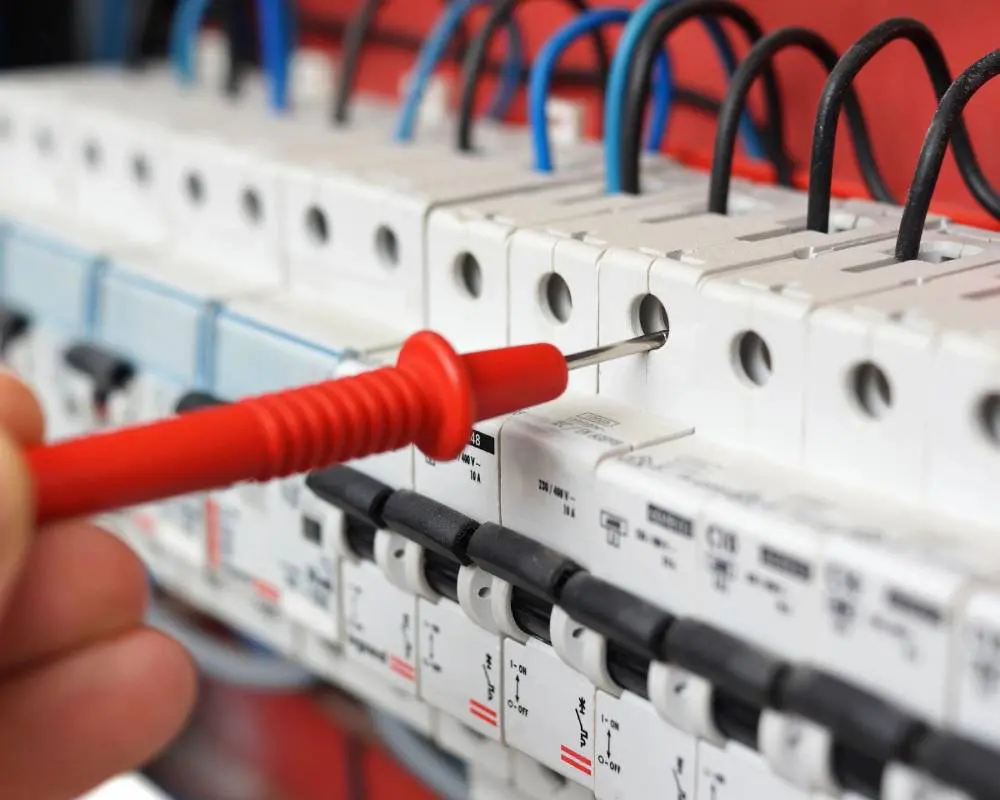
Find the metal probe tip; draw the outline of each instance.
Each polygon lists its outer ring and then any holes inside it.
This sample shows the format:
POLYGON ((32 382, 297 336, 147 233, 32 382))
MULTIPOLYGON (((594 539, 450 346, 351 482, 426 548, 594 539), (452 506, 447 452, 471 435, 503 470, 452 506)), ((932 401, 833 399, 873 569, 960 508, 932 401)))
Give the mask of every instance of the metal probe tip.
POLYGON ((571 370, 591 366, 624 357, 654 351, 665 345, 669 335, 669 331, 665 330, 639 336, 631 339, 572 354, 566 356, 567 368, 571 370))

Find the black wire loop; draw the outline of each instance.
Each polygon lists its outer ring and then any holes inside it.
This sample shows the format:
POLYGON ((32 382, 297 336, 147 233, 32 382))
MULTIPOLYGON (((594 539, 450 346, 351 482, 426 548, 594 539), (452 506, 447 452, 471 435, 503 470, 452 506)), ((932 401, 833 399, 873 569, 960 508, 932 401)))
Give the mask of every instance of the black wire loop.
MULTIPOLYGON (((933 86, 937 99, 941 98, 952 84, 951 72, 941 46, 928 27, 919 21, 908 18, 894 18, 877 25, 857 41, 842 57, 831 73, 820 100, 814 130, 808 196, 807 226, 810 230, 828 232, 833 174, 833 164, 839 114, 843 105, 846 92, 862 69, 887 46, 898 39, 908 41, 917 49, 933 86)), ((953 130, 952 145, 957 165, 964 182, 977 201, 994 217, 1000 218, 1000 197, 983 173, 963 119, 956 119, 953 130)))
MULTIPOLYGON (((763 38, 763 31, 757 19, 744 8, 730 0, 688 0, 669 7, 658 15, 644 33, 637 46, 630 69, 628 91, 622 123, 623 151, 620 155, 623 193, 639 195, 643 118, 651 86, 653 65, 665 39, 682 24, 694 18, 712 17, 728 19, 741 29, 752 45, 763 38)), ((792 169, 781 147, 783 124, 782 98, 776 74, 768 62, 762 70, 770 135, 762 137, 769 150, 768 157, 774 163, 781 184, 790 185, 792 169)))
MULTIPOLYGON (((488 17, 472 41, 462 65, 460 89, 460 98, 457 119, 456 148, 462 152, 473 152, 472 131, 476 89, 487 58, 488 48, 502 26, 509 21, 516 8, 523 0, 496 0, 488 17)), ((594 47, 599 79, 598 84, 603 92, 607 82, 610 60, 607 46, 600 30, 596 29, 588 34, 594 47)), ((589 4, 583 0, 565 0, 565 3, 581 14, 590 10, 589 4)))
POLYGON ((242 0, 224 0, 222 10, 229 51, 227 70, 224 80, 223 91, 228 97, 237 97, 241 94, 245 78, 255 59, 255 36, 252 12, 247 3, 242 0))
POLYGON ((895 256, 898 261, 916 260, 919 256, 922 235, 949 142, 957 149, 956 140, 960 131, 965 131, 961 115, 973 96, 985 85, 1000 75, 1000 50, 995 50, 980 59, 961 73, 944 94, 926 134, 905 205, 897 237, 895 256))
MULTIPOLYGON (((342 52, 334 95, 332 111, 332 122, 339 127, 345 125, 350 121, 350 110, 361 59, 365 45, 371 36, 376 16, 385 0, 365 0, 358 12, 350 18, 344 30, 342 44, 342 52)), ((467 31, 463 23, 456 32, 456 49, 461 53, 465 52, 468 40, 467 31)))
MULTIPOLYGON (((751 88, 766 66, 773 63, 774 57, 787 48, 801 48, 813 55, 829 73, 833 70, 839 59, 839 54, 827 40, 815 31, 799 27, 786 27, 770 33, 755 44, 747 54, 732 77, 720 111, 709 183, 708 212, 727 215, 735 147, 742 115, 751 88)), ((873 197, 884 202, 895 202, 879 169, 862 107, 855 92, 849 86, 845 99, 845 110, 855 146, 856 155, 864 181, 873 197)))

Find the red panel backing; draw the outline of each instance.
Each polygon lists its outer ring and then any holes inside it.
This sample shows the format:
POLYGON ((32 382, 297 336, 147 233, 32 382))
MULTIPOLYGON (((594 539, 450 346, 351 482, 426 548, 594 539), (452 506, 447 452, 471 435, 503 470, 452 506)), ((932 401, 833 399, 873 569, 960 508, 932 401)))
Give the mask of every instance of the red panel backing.
MULTIPOLYGON (((744 0, 744 5, 759 18, 766 31, 789 25, 809 26, 824 34, 842 51, 871 26, 892 16, 911 16, 925 22, 937 33, 955 73, 1000 44, 1000 15, 994 0, 960 0, 950 3, 933 0, 835 0, 826 3, 797 0, 744 0)), ((880 163, 894 190, 904 198, 924 134, 935 107, 933 92, 916 52, 905 43, 895 43, 863 72, 857 85, 870 122, 880 163)), ((808 163, 815 106, 824 76, 811 57, 793 51, 781 57, 778 64, 786 105, 790 152, 800 165, 808 163)), ((724 87, 723 73, 698 24, 688 24, 670 44, 678 81, 721 97, 724 87)), ((1000 152, 989 132, 1000 126, 1000 81, 984 89, 969 106, 968 124, 987 175, 1000 181, 1000 152)), ((714 125, 710 118, 679 109, 672 121, 667 150, 702 164, 710 160, 714 125)), ((412 61, 414 55, 373 47, 363 60, 360 85, 363 90, 394 93, 400 76, 412 61)), ((419 34, 427 30, 443 3, 439 0, 386 0, 377 20, 380 27, 419 34)), ((518 13, 532 50, 569 17, 568 3, 525 1, 518 13)), ((936 209, 984 222, 980 209, 968 194, 949 156, 936 193, 936 209)), ((836 167, 838 190, 863 195, 850 150, 850 137, 842 124, 836 167)), ((359 6, 358 0, 298 0, 303 11, 345 19, 359 6)), ((567 55, 566 66, 588 66, 592 54, 583 43, 567 55)), ((592 0, 592 6, 637 6, 641 0, 592 0)), ((597 134, 597 102, 591 113, 593 133, 597 134)))

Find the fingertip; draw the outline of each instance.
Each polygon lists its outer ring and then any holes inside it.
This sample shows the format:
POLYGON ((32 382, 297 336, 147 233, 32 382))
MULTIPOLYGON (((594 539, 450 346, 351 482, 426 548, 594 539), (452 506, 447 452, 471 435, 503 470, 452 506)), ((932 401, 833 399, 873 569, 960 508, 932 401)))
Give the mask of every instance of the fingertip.
POLYGON ((6 431, 18 443, 24 447, 43 442, 45 426, 44 412, 33 391, 14 373, 0 368, 0 429, 6 431))
POLYGON ((0 429, 0 598, 6 595, 23 562, 28 547, 34 514, 34 495, 28 469, 19 445, 5 432, 0 429))
POLYGON ((135 654, 131 666, 138 681, 154 686, 159 699, 155 704, 157 712, 150 715, 148 731, 152 747, 156 753, 171 741, 180 731, 188 720, 197 696, 198 676, 194 662, 183 646, 162 632, 151 628, 145 628, 135 634, 129 643, 129 648, 135 654))

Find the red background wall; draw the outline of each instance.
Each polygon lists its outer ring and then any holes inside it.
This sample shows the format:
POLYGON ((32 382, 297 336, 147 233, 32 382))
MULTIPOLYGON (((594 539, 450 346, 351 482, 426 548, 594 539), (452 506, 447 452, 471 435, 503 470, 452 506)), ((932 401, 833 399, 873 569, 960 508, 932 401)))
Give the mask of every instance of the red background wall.
MULTIPOLYGON (((939 38, 955 74, 992 49, 1000 47, 1000 5, 994 0, 853 0, 744 0, 744 6, 758 17, 766 32, 788 25, 808 26, 824 34, 842 52, 871 26, 893 16, 913 16, 928 25, 939 38)), ((872 62, 860 76, 857 85, 873 133, 877 153, 885 175, 900 198, 904 197, 924 134, 935 107, 933 92, 916 52, 905 42, 896 42, 872 62)), ((807 55, 791 51, 777 60, 786 107, 787 135, 791 153, 799 165, 808 163, 815 106, 825 78, 819 66, 807 55)), ((723 72, 698 23, 685 25, 670 43, 676 79, 689 87, 703 89, 721 99, 724 88, 723 72)), ((979 93, 966 112, 969 128, 987 175, 1000 182, 1000 150, 992 133, 1000 127, 1000 84, 999 80, 979 93)), ((679 108, 673 116, 667 150, 692 161, 710 158, 714 124, 709 117, 679 108)), ((359 89, 394 93, 400 75, 412 64, 413 53, 375 46, 367 49, 361 66, 359 89)), ((385 0, 376 27, 419 35, 426 31, 442 6, 441 0, 385 0)), ((568 4, 551 0, 524 0, 517 13, 532 51, 570 16, 568 4)), ((936 195, 936 209, 946 213, 958 210, 983 222, 980 210, 965 189, 949 155, 936 195)), ((845 125, 841 125, 835 174, 851 193, 862 194, 845 125)), ((299 0, 298 5, 305 12, 345 20, 361 5, 357 0, 299 0)), ((587 67, 592 61, 587 43, 578 45, 568 54, 563 66, 587 67)), ((642 0, 591 0, 591 6, 637 6, 642 0)), ((590 112, 592 132, 597 133, 597 101, 590 112)), ((482 17, 471 16, 469 25, 472 30, 482 17)), ((481 93, 485 97, 490 83, 484 79, 481 93)), ((608 28, 609 45, 618 31, 608 28)))

